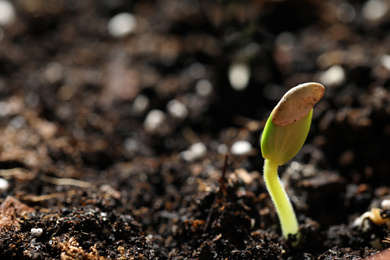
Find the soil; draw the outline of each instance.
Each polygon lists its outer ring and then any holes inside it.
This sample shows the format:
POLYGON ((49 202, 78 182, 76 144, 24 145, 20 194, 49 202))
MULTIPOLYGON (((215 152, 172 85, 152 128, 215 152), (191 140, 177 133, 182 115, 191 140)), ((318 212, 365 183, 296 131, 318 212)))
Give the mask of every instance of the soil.
POLYGON ((17 20, 0 28, 0 177, 5 184, 0 188, 0 259, 358 259, 372 256, 389 247, 389 213, 385 201, 390 198, 390 162, 388 152, 390 144, 390 23, 388 2, 379 0, 363 1, 248 1, 146 0, 132 1, 13 0, 17 20), (278 169, 299 219, 301 243, 294 247, 282 237, 277 215, 262 178, 263 161, 258 140, 271 110, 286 91, 295 85, 310 81, 322 82, 326 88, 325 97, 315 106, 311 129, 305 145, 294 159, 278 169), (111 36, 106 26, 112 17, 123 12, 134 14, 137 22, 135 30, 123 37, 111 36), (235 90, 229 80, 229 68, 239 62, 251 71, 251 75, 243 90, 235 90), (232 153, 229 149, 238 141, 247 141, 251 146, 248 151, 232 153), (384 15, 372 18, 368 13, 369 5, 383 4, 384 15), (357 226, 356 218, 376 207, 380 215, 368 217, 357 226))

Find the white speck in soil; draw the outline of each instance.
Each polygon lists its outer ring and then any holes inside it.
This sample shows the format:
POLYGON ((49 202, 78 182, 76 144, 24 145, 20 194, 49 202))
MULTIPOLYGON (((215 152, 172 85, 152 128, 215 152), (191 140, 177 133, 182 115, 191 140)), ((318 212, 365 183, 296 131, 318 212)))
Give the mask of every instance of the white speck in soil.
POLYGON ((112 36, 117 38, 126 36, 133 32, 136 29, 137 21, 133 14, 127 13, 120 13, 111 18, 108 23, 107 27, 108 33, 112 36))
POLYGON ((186 118, 188 115, 188 111, 186 106, 181 102, 177 100, 171 100, 167 105, 167 109, 171 116, 182 120, 186 118))
POLYGON ((212 85, 209 80, 203 79, 197 82, 195 87, 196 89, 197 95, 198 93, 201 97, 202 96, 206 97, 210 95, 213 89, 212 85))
POLYGON ((369 21, 373 22, 377 21, 381 19, 387 14, 389 6, 388 5, 385 1, 381 0, 372 0, 365 2, 365 3, 362 8, 362 13, 364 18, 369 21))
POLYGON ((9 25, 15 20, 16 16, 14 7, 11 2, 2 0, 1 2, 0 0, 0 26, 5 26, 9 25))
POLYGON ((238 141, 234 143, 231 148, 231 153, 234 155, 242 155, 246 154, 250 152, 252 148, 252 145, 247 141, 238 141))
POLYGON ((43 233, 43 229, 41 228, 32 228, 30 231, 32 236, 36 237, 40 237, 43 233))
POLYGON ((9 182, 6 180, 2 178, 0 178, 0 190, 1 192, 7 190, 9 187, 9 182))
POLYGON ((199 142, 190 146, 188 150, 182 152, 181 155, 184 160, 189 161, 193 161, 197 159, 201 158, 206 155, 207 151, 205 144, 199 142))
POLYGON ((247 64, 239 63, 234 63, 230 66, 229 71, 229 75, 228 73, 230 83, 233 89, 240 91, 244 90, 246 88, 250 78, 250 74, 251 74, 249 66, 247 64))
POLYGON ((337 17, 340 21, 344 23, 348 23, 354 20, 355 16, 356 16, 356 12, 353 6, 349 4, 345 3, 339 5, 336 12, 337 17))
POLYGON ((345 70, 341 66, 337 65, 334 65, 328 69, 320 75, 320 82, 324 85, 328 87, 332 87, 336 88, 339 87, 345 82, 346 78, 345 70))
POLYGON ((138 95, 134 101, 132 107, 133 113, 138 116, 144 114, 147 109, 149 105, 149 100, 147 96, 143 95, 138 95))
POLYGON ((151 110, 148 114, 145 120, 144 125, 146 131, 152 133, 157 132, 157 130, 161 127, 164 122, 166 118, 166 117, 165 113, 160 110, 151 110))

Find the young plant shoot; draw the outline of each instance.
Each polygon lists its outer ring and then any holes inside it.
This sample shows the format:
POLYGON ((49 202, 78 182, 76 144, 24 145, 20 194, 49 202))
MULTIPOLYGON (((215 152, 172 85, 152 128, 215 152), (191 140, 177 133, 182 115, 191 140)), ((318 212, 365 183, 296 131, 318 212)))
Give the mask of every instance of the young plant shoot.
POLYGON ((264 179, 268 190, 277 212, 281 226, 283 236, 288 239, 291 234, 293 240, 293 244, 297 244, 299 237, 298 231, 299 227, 297 219, 289 199, 281 183, 277 173, 278 166, 282 165, 293 158, 302 147, 307 137, 310 127, 313 110, 313 106, 322 98, 325 89, 320 83, 303 83, 291 89, 286 93, 273 110, 265 125, 261 138, 261 147, 262 155, 265 160, 264 165, 264 179))

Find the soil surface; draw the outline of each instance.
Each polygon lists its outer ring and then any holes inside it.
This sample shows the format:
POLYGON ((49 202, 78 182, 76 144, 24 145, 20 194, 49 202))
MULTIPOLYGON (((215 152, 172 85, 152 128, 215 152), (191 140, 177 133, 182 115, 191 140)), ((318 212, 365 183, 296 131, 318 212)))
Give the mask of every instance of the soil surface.
POLYGON ((13 0, 14 21, 0 21, 0 259, 358 259, 372 256, 390 246, 389 226, 390 172, 389 148, 390 143, 390 2, 385 0, 357 1, 291 1, 143 0, 135 1, 115 0, 13 0), (301 242, 296 248, 282 237, 277 215, 262 178, 263 161, 258 140, 270 112, 286 91, 298 84, 311 81, 321 82, 326 88, 325 97, 315 106, 311 129, 305 145, 295 158, 278 169, 299 219, 301 242), (120 13, 128 13, 124 27, 127 31, 121 33, 113 19, 120 13))

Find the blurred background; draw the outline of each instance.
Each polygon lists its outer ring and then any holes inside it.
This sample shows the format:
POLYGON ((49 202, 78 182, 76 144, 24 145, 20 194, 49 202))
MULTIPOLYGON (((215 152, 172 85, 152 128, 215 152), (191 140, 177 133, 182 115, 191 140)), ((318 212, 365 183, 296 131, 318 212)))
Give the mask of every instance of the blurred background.
POLYGON ((248 160, 240 161, 247 170, 261 170, 262 163, 258 141, 263 125, 271 110, 286 91, 295 85, 310 81, 321 82, 326 88, 325 98, 315 108, 312 127, 307 144, 297 158, 299 162, 316 164, 320 167, 338 171, 340 175, 355 183, 370 181, 378 184, 389 179, 390 162, 387 155, 390 131, 389 108, 390 48, 390 0, 325 1, 314 0, 261 0, 243 1, 163 0, 159 1, 91 0, 0 0, 0 120, 3 130, 1 159, 9 163, 14 161, 51 172, 53 163, 62 170, 55 169, 56 175, 78 177, 80 166, 103 172, 120 161, 133 161, 137 156, 148 157, 179 154, 184 161, 191 162, 205 156, 208 150, 214 152, 218 161, 238 141, 245 141, 232 153, 238 155, 252 153, 248 160), (42 139, 50 146, 42 145, 42 139))

